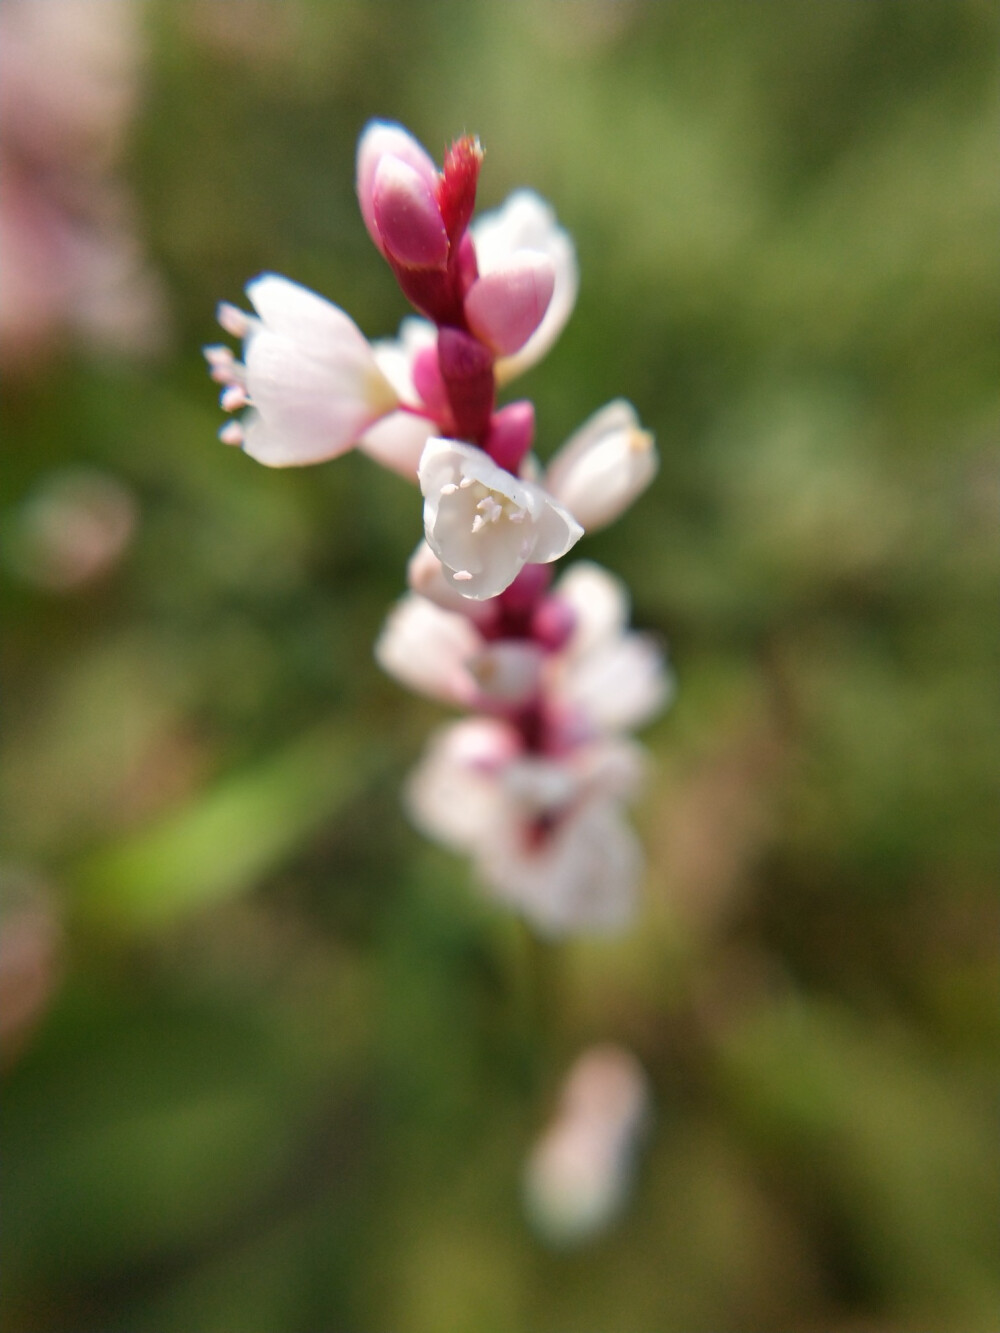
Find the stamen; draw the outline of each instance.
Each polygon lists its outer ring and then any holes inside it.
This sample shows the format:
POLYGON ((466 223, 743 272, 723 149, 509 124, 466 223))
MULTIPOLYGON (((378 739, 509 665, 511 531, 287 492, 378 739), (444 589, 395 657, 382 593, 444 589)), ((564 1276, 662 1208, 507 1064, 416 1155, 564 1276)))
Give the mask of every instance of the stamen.
POLYGON ((219 438, 222 443, 233 446, 242 446, 244 439, 244 433, 242 425, 239 421, 229 421, 219 432, 219 438))
POLYGON ((487 520, 483 516, 482 514, 477 514, 473 520, 471 532, 475 534, 482 530, 486 525, 487 520))
POLYGON ((459 487, 454 483, 447 483, 441 487, 440 495, 444 496, 448 496, 458 493, 459 487))
POLYGON ((468 477, 463 477, 463 479, 458 483, 459 489, 466 490, 476 484, 474 478, 468 477))
POLYGON ((473 574, 469 571, 465 570, 453 571, 453 580, 461 582, 473 580, 473 574))
POLYGON ((249 316, 243 311, 228 303, 220 303, 217 312, 217 319, 224 331, 237 338, 245 337, 250 328, 251 321, 249 316))
POLYGON ((230 412, 246 406, 248 402, 246 390, 242 384, 234 383, 225 389, 221 397, 221 406, 225 411, 230 412))

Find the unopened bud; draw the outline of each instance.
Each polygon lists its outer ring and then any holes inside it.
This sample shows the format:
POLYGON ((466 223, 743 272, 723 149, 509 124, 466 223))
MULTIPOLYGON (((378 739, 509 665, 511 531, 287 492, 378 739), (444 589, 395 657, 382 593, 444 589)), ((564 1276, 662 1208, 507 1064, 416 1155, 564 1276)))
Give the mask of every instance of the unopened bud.
POLYGON ((505 356, 514 353, 524 345, 539 326, 546 312, 554 290, 555 270, 551 259, 539 252, 526 250, 517 253, 507 264, 480 277, 471 286, 465 298, 464 307, 469 326, 478 338, 489 345, 497 355, 505 356))
POLYGON ((449 241, 435 197, 435 192, 420 173, 396 156, 385 155, 375 171, 372 193, 374 220, 387 257, 403 267, 439 269, 447 264, 449 241))

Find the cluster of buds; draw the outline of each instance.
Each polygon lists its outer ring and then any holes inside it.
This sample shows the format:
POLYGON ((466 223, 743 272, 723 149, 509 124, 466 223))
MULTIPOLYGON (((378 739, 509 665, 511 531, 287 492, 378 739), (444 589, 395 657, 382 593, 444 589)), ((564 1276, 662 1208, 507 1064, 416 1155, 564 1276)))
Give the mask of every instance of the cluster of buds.
POLYGON ((376 649, 382 666, 414 689, 477 714, 439 734, 409 785, 413 818, 429 835, 470 855, 484 884, 548 933, 617 924, 627 916, 641 860, 634 835, 620 812, 638 784, 643 754, 625 734, 661 708, 670 688, 660 652, 647 638, 627 631, 628 598, 619 581, 590 563, 579 563, 552 585, 550 568, 584 535, 613 521, 646 488, 657 468, 655 448, 630 404, 619 399, 594 414, 543 468, 533 453, 536 414, 530 400, 497 405, 497 391, 541 358, 559 335, 574 305, 578 279, 573 244, 543 199, 519 190, 499 210, 472 222, 482 151, 475 138, 460 138, 446 154, 441 170, 403 127, 374 121, 360 137, 356 187, 365 226, 419 317, 405 319, 396 339, 371 344, 344 311, 284 278, 263 274, 246 288, 254 314, 224 304, 219 323, 244 344, 242 362, 224 345, 205 351, 226 411, 242 414, 225 424, 220 437, 269 467, 307 465, 332 459, 354 447, 420 485, 425 537, 409 564, 409 592, 391 614, 376 649))

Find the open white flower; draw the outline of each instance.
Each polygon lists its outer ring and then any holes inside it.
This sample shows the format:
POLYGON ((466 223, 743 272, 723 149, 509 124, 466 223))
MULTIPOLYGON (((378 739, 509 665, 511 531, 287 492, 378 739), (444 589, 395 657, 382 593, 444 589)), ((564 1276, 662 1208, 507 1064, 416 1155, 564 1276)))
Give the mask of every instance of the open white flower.
POLYGON ((423 451, 418 474, 424 500, 425 539, 443 565, 450 582, 464 596, 480 600, 495 596, 508 587, 525 563, 547 563, 562 557, 584 533, 580 524, 539 485, 516 477, 497 466, 481 448, 451 440, 431 438, 423 451))
POLYGON ((573 514, 588 532, 604 527, 622 514, 651 482, 659 466, 652 434, 641 428, 634 407, 619 398, 590 417, 553 457, 545 473, 545 485, 549 492, 573 514))
POLYGON ((257 312, 256 318, 226 305, 219 311, 225 330, 244 339, 244 364, 237 363, 227 349, 211 348, 206 353, 216 379, 227 386, 222 403, 230 411, 250 404, 240 424, 232 421, 221 434, 226 443, 241 444, 246 454, 271 467, 301 466, 329 460, 347 451, 371 425, 398 406, 399 396, 379 366, 372 348, 354 322, 339 308, 295 283, 277 275, 265 274, 247 285, 247 294, 257 312))
POLYGON ((579 281, 575 251, 570 235, 558 224, 553 208, 531 190, 518 190, 497 211, 481 215, 469 229, 475 245, 479 274, 485 276, 503 269, 515 261, 518 252, 531 251, 544 255, 552 264, 554 275, 553 291, 545 314, 534 333, 516 352, 499 360, 495 367, 498 383, 506 383, 538 362, 555 342, 569 318, 576 300, 579 281))

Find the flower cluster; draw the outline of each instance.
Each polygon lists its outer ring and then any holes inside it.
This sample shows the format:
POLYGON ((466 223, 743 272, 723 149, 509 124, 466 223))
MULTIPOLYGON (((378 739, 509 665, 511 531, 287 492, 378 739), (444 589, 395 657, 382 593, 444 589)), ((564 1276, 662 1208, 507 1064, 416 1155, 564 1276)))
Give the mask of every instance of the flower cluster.
POLYGON ((549 350, 571 314, 578 283, 574 248, 547 204, 529 191, 517 191, 497 212, 472 220, 483 150, 468 136, 451 145, 440 170, 413 137, 398 125, 374 121, 360 137, 356 188, 366 229, 419 316, 404 320, 397 339, 371 344, 344 311, 284 278, 266 273, 246 287, 253 314, 225 304, 218 315, 225 331, 244 342, 242 361, 225 345, 205 350, 226 411, 242 414, 225 424, 220 436, 266 466, 298 466, 331 460, 354 446, 420 485, 425 537, 409 565, 409 592, 391 614, 375 651, 382 666, 412 688, 476 714, 439 734, 409 785, 413 819, 431 836, 470 855, 483 882, 548 933, 617 924, 627 916, 641 857, 621 809, 638 785, 643 755, 626 733, 662 707, 669 688, 660 652, 647 638, 626 631, 628 598, 619 581, 590 563, 577 564, 552 585, 550 566, 588 532, 615 520, 650 482, 658 466, 653 441, 629 403, 618 399, 590 417, 543 468, 533 453, 536 414, 530 400, 497 404, 497 392, 549 350))

